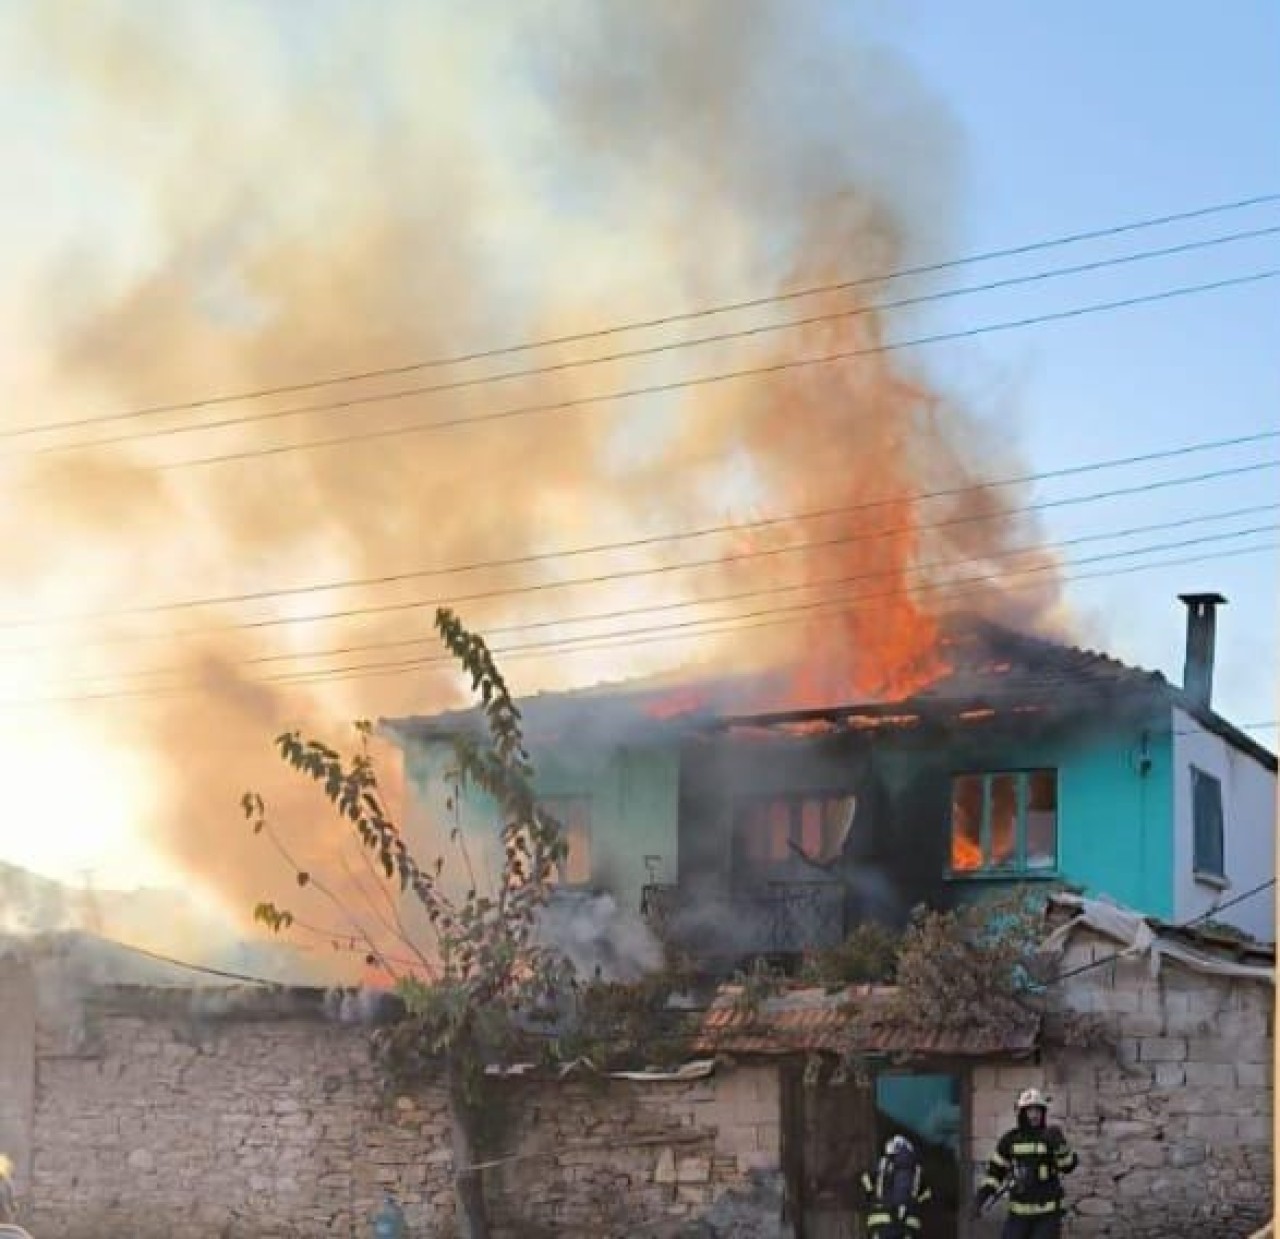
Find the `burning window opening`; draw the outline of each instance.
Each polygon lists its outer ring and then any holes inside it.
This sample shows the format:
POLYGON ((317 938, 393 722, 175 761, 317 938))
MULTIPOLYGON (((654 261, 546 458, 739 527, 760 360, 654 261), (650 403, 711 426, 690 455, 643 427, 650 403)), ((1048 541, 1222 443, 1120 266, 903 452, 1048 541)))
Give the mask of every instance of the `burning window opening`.
POLYGON ((1058 868, 1058 773, 1056 769, 971 773, 954 776, 952 784, 951 834, 951 870, 954 875, 993 874, 1003 875, 1052 874, 1058 868))
POLYGON ((568 887, 589 885, 593 877, 591 837, 591 798, 587 796, 567 795, 539 797, 539 807, 560 823, 567 848, 566 856, 559 866, 558 882, 568 887))
POLYGON ((737 877, 748 881, 766 877, 797 860, 819 867, 830 867, 843 852, 852 829, 857 807, 857 796, 844 792, 830 793, 796 793, 779 796, 746 798, 738 802, 734 815, 734 833, 737 877))

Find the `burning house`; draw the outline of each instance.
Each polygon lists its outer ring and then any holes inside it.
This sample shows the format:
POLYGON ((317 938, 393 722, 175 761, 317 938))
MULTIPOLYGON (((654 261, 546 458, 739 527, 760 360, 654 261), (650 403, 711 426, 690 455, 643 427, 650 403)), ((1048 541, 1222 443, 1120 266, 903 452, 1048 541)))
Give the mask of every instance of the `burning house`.
MULTIPOLYGON (((932 677, 896 698, 790 710, 758 709, 779 691, 783 678, 756 677, 681 686, 626 686, 536 697, 525 704, 526 724, 544 802, 565 824, 570 849, 563 876, 569 890, 604 894, 713 967, 761 955, 789 957, 839 942, 860 922, 902 924, 916 905, 943 907, 1016 882, 1054 882, 1172 921, 1215 917, 1258 938, 1275 936, 1269 898, 1235 899, 1273 869, 1277 757, 1213 710, 1214 618, 1220 595, 1188 595, 1184 685, 1095 652, 1020 633, 977 617, 942 622, 932 677)), ((383 727, 404 749, 413 831, 449 821, 480 843, 493 835, 490 809, 471 793, 454 796, 440 778, 449 764, 448 733, 471 722, 463 714, 387 721, 383 727)))

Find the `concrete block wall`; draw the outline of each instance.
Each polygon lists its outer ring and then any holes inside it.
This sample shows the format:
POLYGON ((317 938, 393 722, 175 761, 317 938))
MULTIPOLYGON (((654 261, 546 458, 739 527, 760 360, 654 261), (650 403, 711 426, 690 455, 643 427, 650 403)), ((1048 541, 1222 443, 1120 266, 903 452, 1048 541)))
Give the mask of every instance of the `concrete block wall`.
POLYGON ((1272 988, 1258 981, 1215 978, 1166 962, 1156 978, 1145 960, 1099 963, 1116 952, 1112 943, 1079 934, 1072 942, 1063 969, 1100 964, 1063 985, 1064 1006, 1105 1019, 1113 1043, 1074 1049, 1046 1049, 1034 1066, 981 1066, 971 1077, 971 1156, 976 1175, 1000 1132, 1011 1123, 1017 1092, 1030 1085, 1044 1089, 1052 1099, 1052 1112, 1081 1156, 1081 1168, 1067 1180, 1073 1236, 1123 1236, 1141 1239, 1240 1239, 1271 1216, 1272 988))

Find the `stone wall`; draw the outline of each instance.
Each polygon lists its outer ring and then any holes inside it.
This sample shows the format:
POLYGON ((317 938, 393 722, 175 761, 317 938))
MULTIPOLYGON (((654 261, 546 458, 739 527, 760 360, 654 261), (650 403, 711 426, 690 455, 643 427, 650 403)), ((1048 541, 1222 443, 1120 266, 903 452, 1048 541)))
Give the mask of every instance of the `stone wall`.
POLYGON ((1100 964, 1063 984, 1064 1006, 1099 1019, 1111 1043, 1087 1049, 1045 1049, 1038 1066, 985 1066, 974 1071, 971 1082, 971 1151, 976 1175, 999 1133, 1011 1124, 1017 1092, 1030 1085, 1044 1089, 1052 1098, 1052 1111, 1081 1157, 1081 1168, 1067 1180, 1074 1236, 1122 1236, 1139 1239, 1239 1239, 1271 1216, 1272 987, 1254 980, 1216 978, 1166 960, 1155 977, 1146 959, 1108 962, 1116 953, 1115 943, 1080 932, 1071 941, 1063 969, 1100 964))
MULTIPOLYGON (((202 1011, 189 996, 148 993, 89 1007, 78 1036, 68 1038, 64 1028, 42 1029, 36 1063, 32 1172, 26 1194, 32 1232, 81 1239, 119 1232, 145 1239, 275 1238, 366 1234, 384 1188, 396 1191, 416 1235, 451 1235, 451 1158, 443 1094, 429 1085, 406 1096, 384 1093, 368 1056, 366 1031, 326 1019, 318 1004, 246 996, 243 1006, 202 1011)), ((690 1082, 497 1082, 489 1187, 499 1236, 621 1237, 639 1232, 676 1234, 692 1220, 730 1216, 725 1235, 777 1234, 780 1103, 775 1068, 746 1067, 690 1082)))
POLYGON ((20 1187, 28 1180, 30 1137, 33 1122, 36 1013, 36 995, 33 975, 21 960, 13 956, 0 955, 0 1151, 10 1157, 14 1164, 16 1184, 20 1187))

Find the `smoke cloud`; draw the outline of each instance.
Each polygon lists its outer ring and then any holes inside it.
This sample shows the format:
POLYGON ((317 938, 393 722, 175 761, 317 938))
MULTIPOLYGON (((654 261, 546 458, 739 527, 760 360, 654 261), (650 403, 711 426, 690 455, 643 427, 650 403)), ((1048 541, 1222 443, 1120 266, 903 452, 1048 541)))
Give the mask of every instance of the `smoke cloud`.
MULTIPOLYGON (((40 716, 50 730, 72 715, 150 759, 153 845, 239 912, 274 897, 326 930, 340 917, 322 896, 296 890, 281 859, 237 817, 236 797, 247 786, 265 793, 299 861, 334 878, 364 917, 376 916, 363 864, 317 797, 279 767, 270 738, 294 725, 333 738, 338 720, 457 705, 459 688, 431 638, 431 606, 456 599, 465 618, 499 648, 812 603, 867 602, 836 621, 819 610, 714 638, 650 641, 595 651, 511 653, 507 674, 523 690, 696 664, 701 670, 798 665, 791 696, 799 701, 906 690, 940 670, 936 621, 951 581, 1009 569, 1003 552, 1032 540, 1007 489, 954 492, 992 471, 992 430, 937 389, 900 353, 871 351, 912 324, 873 310, 884 289, 872 284, 819 297, 442 368, 56 430, 6 441, 7 519, 32 535, 0 550, 7 615, 48 621, 2 637, 14 691, 72 698, 40 716), (769 514, 835 509, 846 513, 729 538, 466 571, 460 567, 769 514), (577 360, 812 315, 842 315, 807 327, 573 368, 577 360), (362 438, 409 424, 565 403, 572 407, 428 433, 362 438), (369 403, 317 406, 537 367, 551 372, 369 403), (721 556, 723 564, 586 585, 564 582, 721 556), (805 588, 685 611, 645 609, 780 586, 805 588), (768 370, 798 357, 857 352, 845 363, 768 370), (668 385, 742 368, 768 373, 672 390, 668 385), (668 386, 649 397, 573 404, 607 391, 668 386), (603 613, 616 618, 518 630, 514 626, 603 613), (235 604, 154 609, 155 605, 223 595, 235 604), (339 436, 340 447, 281 450, 339 436), (788 553, 735 559, 741 548, 788 553), (382 581, 314 591, 317 583, 382 581)), ((47 0, 0 16, 5 73, 42 120, 28 212, 9 228, 41 234, 0 311, 23 353, 2 423, 14 430, 556 337, 715 302, 848 281, 953 253, 949 206, 961 190, 962 142, 944 109, 903 66, 859 35, 856 7, 791 0, 710 0, 684 5, 599 3, 308 5, 47 0)), ((1040 594, 1017 593, 1019 622, 1036 624, 1057 604, 1050 571, 1040 594)), ((965 606, 1010 614, 999 580, 965 595, 965 606)))

